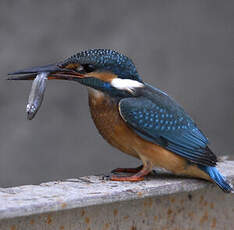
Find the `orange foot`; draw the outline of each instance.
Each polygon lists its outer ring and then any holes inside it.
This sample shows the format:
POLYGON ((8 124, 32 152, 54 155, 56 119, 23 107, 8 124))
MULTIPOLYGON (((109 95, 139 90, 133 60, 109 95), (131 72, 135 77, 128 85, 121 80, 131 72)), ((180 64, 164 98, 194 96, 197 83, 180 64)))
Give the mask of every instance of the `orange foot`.
POLYGON ((112 176, 111 175, 110 180, 115 181, 124 181, 135 182, 144 180, 144 177, 143 176, 139 176, 133 175, 134 176, 124 177, 116 176, 112 176))
MULTIPOLYGON (((110 180, 115 181, 126 181, 133 182, 140 181, 144 180, 144 176, 148 175, 151 171, 152 170, 152 166, 150 162, 144 162, 146 163, 142 166, 138 167, 138 168, 134 169, 133 170, 136 171, 136 169, 137 169, 137 172, 135 175, 125 177, 117 176, 112 176, 111 175, 110 180)), ((127 172, 126 171, 127 170, 128 173, 130 169, 123 169, 126 170, 123 172, 127 172)), ((121 170, 117 169, 117 170, 122 172, 124 170, 120 169, 121 170)), ((132 172, 132 168, 131 170, 132 172)))

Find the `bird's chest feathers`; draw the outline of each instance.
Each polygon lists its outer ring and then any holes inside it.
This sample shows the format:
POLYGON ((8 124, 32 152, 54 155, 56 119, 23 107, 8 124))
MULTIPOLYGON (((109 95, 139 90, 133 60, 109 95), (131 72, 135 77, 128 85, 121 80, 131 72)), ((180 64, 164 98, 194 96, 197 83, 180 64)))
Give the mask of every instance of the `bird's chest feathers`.
POLYGON ((119 114, 117 101, 116 101, 103 93, 99 91, 92 89, 90 90, 89 91, 89 103, 91 115, 94 122, 100 133, 106 138, 107 134, 108 136, 112 135, 114 130, 116 126, 120 125, 122 119, 119 114))
POLYGON ((94 122, 101 135, 112 145, 121 150, 131 155, 135 155, 134 150, 126 143, 128 138, 131 138, 132 134, 135 135, 132 131, 126 124, 121 117, 118 110, 118 104, 117 100, 113 99, 107 95, 99 91, 93 89, 89 89, 89 103, 91 115, 94 122))

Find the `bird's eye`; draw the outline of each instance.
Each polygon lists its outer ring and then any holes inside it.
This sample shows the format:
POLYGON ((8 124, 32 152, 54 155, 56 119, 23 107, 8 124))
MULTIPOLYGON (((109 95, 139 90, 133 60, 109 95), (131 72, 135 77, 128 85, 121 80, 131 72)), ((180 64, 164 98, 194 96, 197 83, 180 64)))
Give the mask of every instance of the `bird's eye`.
POLYGON ((82 73, 89 73, 94 71, 95 69, 95 67, 93 65, 89 64, 84 64, 82 65, 78 65, 75 69, 77 72, 82 73))
POLYGON ((84 74, 84 73, 88 73, 92 72, 96 70, 96 67, 94 65, 90 64, 82 64, 84 65, 78 64, 70 64, 66 66, 65 69, 71 69, 77 72, 84 74))
POLYGON ((86 64, 82 65, 84 69, 84 71, 88 73, 91 72, 92 72, 96 69, 94 65, 90 64, 86 64))
POLYGON ((76 68, 76 71, 79 72, 83 72, 84 71, 84 67, 82 65, 78 65, 76 68))

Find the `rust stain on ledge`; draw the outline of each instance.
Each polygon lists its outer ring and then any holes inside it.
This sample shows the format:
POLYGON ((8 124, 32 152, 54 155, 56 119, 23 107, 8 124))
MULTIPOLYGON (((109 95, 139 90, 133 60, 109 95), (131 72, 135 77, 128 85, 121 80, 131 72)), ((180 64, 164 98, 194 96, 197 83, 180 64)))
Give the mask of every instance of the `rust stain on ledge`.
POLYGON ((85 219, 86 224, 89 224, 90 223, 90 219, 91 218, 87 217, 85 219))
POLYGON ((47 222, 46 220, 47 224, 51 224, 52 222, 52 218, 50 214, 47 218, 47 222))

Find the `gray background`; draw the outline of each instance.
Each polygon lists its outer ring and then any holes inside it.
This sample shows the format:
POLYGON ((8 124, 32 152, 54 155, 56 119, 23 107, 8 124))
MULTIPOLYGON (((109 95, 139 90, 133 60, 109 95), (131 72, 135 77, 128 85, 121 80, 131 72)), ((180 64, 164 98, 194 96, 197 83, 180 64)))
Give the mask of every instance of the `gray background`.
POLYGON ((40 65, 52 63, 59 61, 79 51, 91 48, 110 48, 118 50, 131 57, 134 61, 142 77, 148 82, 172 95, 192 116, 211 141, 211 148, 219 155, 225 154, 229 155, 234 154, 234 118, 234 82, 233 78, 234 68, 234 1, 186 1, 109 1, 48 1, 44 0, 36 1, 8 1, 0 1, 0 71, 1 75, 0 88, 0 111, 1 115, 0 144, 0 186, 8 186, 41 182, 51 180, 69 178, 85 175, 106 172, 116 167, 133 166, 138 164, 137 160, 121 153, 107 144, 97 132, 91 120, 88 109, 86 89, 78 84, 64 81, 50 81, 48 85, 43 106, 33 121, 26 121, 25 107, 32 82, 10 82, 4 80, 6 73, 34 65, 40 65))

